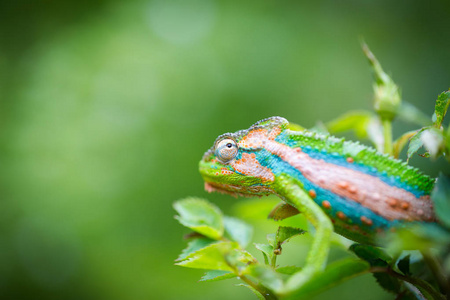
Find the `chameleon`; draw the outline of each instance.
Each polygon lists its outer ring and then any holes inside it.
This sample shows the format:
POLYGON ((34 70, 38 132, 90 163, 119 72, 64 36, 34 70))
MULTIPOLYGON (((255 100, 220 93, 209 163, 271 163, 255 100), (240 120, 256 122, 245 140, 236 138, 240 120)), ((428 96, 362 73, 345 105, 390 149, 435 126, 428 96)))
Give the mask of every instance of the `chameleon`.
POLYGON ((286 286, 287 291, 297 288, 325 267, 330 245, 330 237, 333 231, 351 240, 361 243, 375 245, 378 237, 387 231, 416 222, 437 222, 430 196, 435 180, 403 162, 362 144, 305 130, 301 131, 291 130, 289 122, 283 117, 271 117, 259 121, 247 129, 220 135, 209 150, 205 152, 199 164, 199 170, 204 180, 206 192, 216 191, 236 196, 260 196, 274 194, 281 198, 285 204, 296 209, 300 213, 315 227, 315 232, 304 268, 289 279, 286 286))

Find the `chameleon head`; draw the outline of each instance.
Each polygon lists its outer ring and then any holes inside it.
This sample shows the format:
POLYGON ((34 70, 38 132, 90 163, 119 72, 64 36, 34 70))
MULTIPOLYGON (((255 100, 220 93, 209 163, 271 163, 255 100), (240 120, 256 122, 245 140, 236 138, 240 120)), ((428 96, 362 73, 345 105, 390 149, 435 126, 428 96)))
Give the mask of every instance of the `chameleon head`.
POLYGON ((226 133, 218 137, 214 143, 213 147, 206 152, 199 164, 200 172, 205 182, 205 189, 210 192, 217 191, 235 196, 239 195, 244 196, 259 196, 273 193, 272 186, 275 180, 275 178, 270 167, 271 159, 271 154, 264 148, 268 141, 273 140, 287 127, 288 123, 286 119, 279 117, 272 117, 257 122, 248 129, 238 131, 234 133, 226 133))

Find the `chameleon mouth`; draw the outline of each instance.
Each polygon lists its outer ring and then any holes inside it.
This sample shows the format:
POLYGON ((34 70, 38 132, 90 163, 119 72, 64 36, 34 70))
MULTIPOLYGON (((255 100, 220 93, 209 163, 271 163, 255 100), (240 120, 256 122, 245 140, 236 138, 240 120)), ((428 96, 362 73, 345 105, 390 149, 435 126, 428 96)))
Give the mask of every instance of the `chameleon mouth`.
POLYGON ((222 194, 227 194, 237 198, 238 196, 250 198, 255 197, 259 197, 270 194, 274 193, 273 190, 267 187, 260 185, 249 186, 229 185, 217 183, 209 182, 205 182, 205 190, 210 193, 213 192, 218 192, 222 194))

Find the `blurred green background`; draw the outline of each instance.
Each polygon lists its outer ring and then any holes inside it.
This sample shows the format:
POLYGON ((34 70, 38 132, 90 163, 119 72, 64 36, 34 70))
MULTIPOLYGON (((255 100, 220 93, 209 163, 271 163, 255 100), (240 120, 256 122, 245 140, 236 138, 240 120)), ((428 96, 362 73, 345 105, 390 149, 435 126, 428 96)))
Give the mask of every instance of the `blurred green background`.
MULTIPOLYGON (((217 1, 210 0, 144 1, 73 1, 0 1, 0 197, 0 299, 252 299, 251 293, 229 281, 214 283, 197 283, 203 272, 174 266, 174 260, 185 245, 182 236, 188 232, 174 220, 173 201, 188 196, 207 197, 228 213, 238 201, 229 197, 205 193, 197 168, 197 162, 219 134, 245 128, 261 118, 278 115, 307 127, 332 119, 351 109, 371 109, 372 77, 358 41, 362 36, 401 88, 403 97, 431 116, 435 97, 450 86, 450 57, 449 1, 217 1)), ((392 299, 391 295, 380 290, 370 276, 355 279, 316 298, 348 299, 357 292, 359 299, 392 299)), ((411 162, 434 176, 444 167, 417 157, 411 162)), ((416 127, 396 121, 394 135, 416 127)))

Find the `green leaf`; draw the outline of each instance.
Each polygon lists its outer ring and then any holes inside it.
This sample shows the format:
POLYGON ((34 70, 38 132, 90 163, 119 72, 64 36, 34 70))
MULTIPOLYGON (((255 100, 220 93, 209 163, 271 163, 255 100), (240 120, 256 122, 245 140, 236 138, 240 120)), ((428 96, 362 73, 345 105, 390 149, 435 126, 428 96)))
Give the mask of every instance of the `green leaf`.
MULTIPOLYGON (((399 280, 397 278, 393 277, 387 273, 381 272, 379 273, 373 273, 373 275, 380 286, 386 290, 386 291, 394 293, 399 293, 401 285, 399 280)), ((372 266, 379 267, 386 267, 387 265, 386 261, 381 259, 377 259, 371 263, 372 266)))
POLYGON ((225 216, 224 220, 225 230, 229 235, 231 239, 239 243, 242 248, 245 248, 249 243, 252 237, 253 233, 253 229, 251 226, 239 219, 225 216))
POLYGON ((438 129, 434 128, 427 128, 429 129, 423 131, 420 137, 421 140, 423 144, 432 158, 437 158, 442 152, 445 146, 444 143, 444 139, 443 132, 438 129))
POLYGON ((223 216, 220 210, 214 205, 203 199, 195 198, 187 198, 174 203, 173 207, 178 212, 179 216, 175 216, 181 224, 203 235, 212 239, 219 240, 223 235, 224 229, 223 216))
POLYGON ((436 215, 441 222, 445 225, 450 228, 450 177, 440 174, 435 185, 431 195, 431 200, 432 198, 434 204, 436 215))
POLYGON ((373 116, 373 113, 366 111, 351 111, 325 124, 330 133, 338 133, 346 131, 354 131, 358 138, 366 138, 368 135, 367 128, 369 123, 373 116))
POLYGON ((275 292, 280 291, 283 287, 283 282, 279 274, 272 269, 271 267, 264 265, 254 265, 248 268, 248 274, 254 277, 264 286, 275 292))
POLYGON ((276 238, 276 243, 277 247, 290 240, 288 239, 290 239, 295 236, 304 234, 306 231, 303 230, 298 228, 283 226, 279 226, 277 231, 276 238))
POLYGON ((265 300, 265 298, 261 293, 251 286, 246 284, 242 284, 242 283, 240 284, 236 284, 236 286, 241 286, 249 288, 257 297, 260 300, 265 300))
POLYGON ((406 256, 402 258, 402 259, 398 261, 397 266, 400 271, 404 274, 407 275, 411 275, 410 268, 410 255, 406 255, 406 256))
POLYGON ((215 240, 213 240, 206 238, 198 238, 191 240, 188 244, 187 248, 185 248, 179 256, 176 261, 179 261, 184 259, 189 255, 215 242, 215 240))
POLYGON ((444 92, 439 95, 436 101, 435 107, 435 111, 436 121, 434 122, 434 126, 438 128, 440 128, 447 111, 450 104, 450 88, 449 90, 444 92))
POLYGON ((233 278, 237 276, 233 273, 228 271, 224 271, 214 270, 212 271, 206 272, 204 276, 199 280, 202 281, 206 281, 210 282, 223 280, 233 278))
POLYGON ((381 249, 373 246, 360 244, 354 244, 350 246, 349 250, 353 252, 360 258, 370 263, 372 266, 376 265, 380 266, 380 261, 382 261, 386 263, 383 265, 388 265, 392 260, 392 258, 385 252, 381 249))
POLYGON ((445 142, 444 133, 440 130, 436 128, 432 127, 425 127, 421 129, 415 134, 411 137, 410 142, 407 153, 408 159, 415 153, 424 145, 428 152, 421 156, 436 158, 444 151, 445 147, 445 142))
POLYGON ((274 249, 272 245, 266 244, 262 244, 254 243, 255 247, 263 253, 265 262, 267 264, 269 264, 269 262, 272 258, 274 254, 273 251, 274 249))
POLYGON ((268 218, 277 221, 282 220, 295 215, 299 214, 299 213, 298 209, 284 202, 281 202, 274 207, 270 213, 269 212, 268 218))
POLYGON ((294 273, 298 272, 302 269, 301 267, 293 266, 283 266, 285 267, 280 267, 276 269, 276 272, 283 274, 290 275, 294 274, 294 273))
POLYGON ((230 271, 234 271, 226 259, 226 256, 234 250, 239 249, 238 243, 234 242, 219 242, 210 245, 199 250, 186 256, 185 259, 175 264, 177 265, 191 268, 206 269, 215 270, 230 271))
POLYGON ((328 265, 325 271, 321 272, 314 276, 297 290, 288 295, 285 299, 307 299, 343 282, 350 279, 368 272, 371 266, 367 262, 357 259, 345 259, 334 262, 328 265))
POLYGON ((414 135, 410 138, 410 141, 407 152, 407 162, 411 157, 411 156, 417 152, 423 145, 423 143, 420 137, 421 137, 422 132, 427 128, 422 128, 414 135))
POLYGON ((397 278, 393 277, 386 273, 374 273, 373 275, 376 279, 379 285, 387 291, 396 294, 398 294, 400 290, 401 285, 399 280, 397 278))

